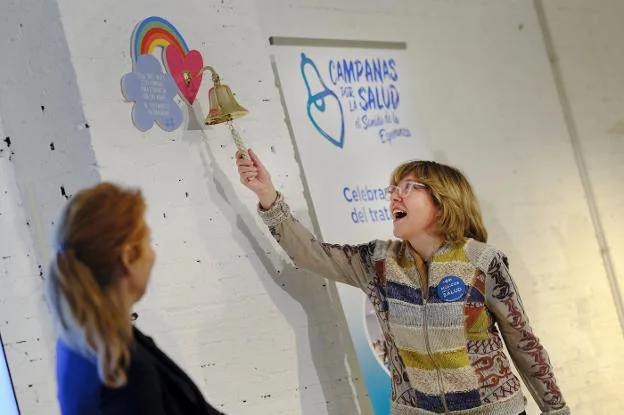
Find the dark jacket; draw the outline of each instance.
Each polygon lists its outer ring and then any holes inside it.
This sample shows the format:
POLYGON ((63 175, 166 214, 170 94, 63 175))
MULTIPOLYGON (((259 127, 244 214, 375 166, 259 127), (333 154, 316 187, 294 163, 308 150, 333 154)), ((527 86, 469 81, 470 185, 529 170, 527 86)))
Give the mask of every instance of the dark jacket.
POLYGON ((188 375, 158 348, 152 339, 140 332, 137 328, 133 328, 134 341, 126 386, 116 389, 104 386, 98 376, 96 363, 71 349, 61 339, 57 343, 57 370, 58 396, 62 415, 223 415, 205 401, 200 391, 188 375))

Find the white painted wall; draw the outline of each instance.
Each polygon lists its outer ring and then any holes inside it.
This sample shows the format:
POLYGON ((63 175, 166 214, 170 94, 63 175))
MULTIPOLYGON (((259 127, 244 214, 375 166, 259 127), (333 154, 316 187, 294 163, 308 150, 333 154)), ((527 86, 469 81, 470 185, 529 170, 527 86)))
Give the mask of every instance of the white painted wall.
POLYGON ((620 253, 624 251, 624 193, 621 188, 624 181, 624 73, 624 52, 619 44, 624 32, 621 19, 624 15, 624 3, 616 0, 601 0, 596 2, 573 1, 569 2, 562 1, 546 2, 546 13, 549 20, 561 70, 584 157, 586 162, 594 196, 619 287, 624 290, 624 259, 620 253))
POLYGON ((54 381, 54 342, 42 293, 42 285, 50 255, 51 232, 60 209, 75 189, 98 181, 98 175, 78 89, 56 2, 28 2, 3 2, 0 6, 0 107, 0 201, 0 325, 23 414, 42 414, 56 411, 56 389, 54 381))
MULTIPOLYGON (((142 135, 130 123, 131 104, 122 102, 120 76, 130 71, 129 38, 136 22, 152 14, 166 17, 180 29, 190 46, 201 51, 206 62, 215 66, 251 114, 237 123, 244 138, 263 158, 299 216, 310 222, 301 179, 271 70, 268 36, 286 36, 407 41, 415 80, 413 90, 437 160, 457 165, 469 175, 479 194, 493 243, 506 251, 535 329, 549 351, 561 386, 575 414, 620 412, 618 375, 624 370, 624 343, 532 1, 400 0, 389 1, 321 0, 187 1, 183 7, 173 2, 115 1, 87 6, 75 0, 33 1, 0 4, 0 151, 0 324, 24 414, 56 414, 52 338, 46 323, 38 266, 48 261, 52 223, 64 201, 60 186, 69 194, 102 178, 142 187, 147 197, 158 257, 154 279, 146 299, 138 306, 139 324, 192 375, 211 402, 231 414, 348 414, 356 412, 349 374, 337 317, 323 280, 289 269, 254 217, 254 198, 238 184, 232 158, 234 150, 225 127, 164 133, 156 128, 142 135), (11 147, 1 140, 10 135, 11 147)), ((546 11, 615 268, 622 286, 622 216, 624 52, 620 51, 622 5, 617 0, 548 2, 546 11)), ((207 108, 205 81, 195 108, 201 121, 207 108)))
MULTIPOLYGON (((2 141, 0 147, 0 328, 13 380, 23 414, 34 413, 29 411, 37 406, 50 407, 54 402, 55 385, 52 370, 51 334, 42 318, 46 314, 42 296, 40 270, 37 266, 37 255, 33 241, 28 231, 30 227, 36 226, 32 220, 26 218, 25 212, 27 203, 21 198, 16 184, 13 160, 16 154, 2 141)), ((6 137, 0 122, 0 136, 4 141, 6 137)))
MULTIPOLYGON (((27 247, 34 245, 36 255, 28 265, 34 270, 49 257, 53 221, 65 201, 59 188, 63 185, 68 195, 100 178, 142 187, 149 204, 149 218, 159 259, 150 292, 138 308, 138 325, 149 334, 188 371, 200 386, 209 401, 227 413, 305 414, 348 413, 355 406, 345 361, 345 354, 325 282, 287 268, 256 220, 253 199, 238 183, 233 157, 234 150, 225 127, 197 131, 179 130, 169 135, 156 128, 141 135, 130 121, 131 104, 123 102, 119 79, 133 67, 129 55, 131 32, 138 21, 153 14, 168 17, 181 31, 190 45, 202 51, 207 63, 216 66, 253 115, 239 124, 242 132, 270 164, 281 166, 273 174, 286 193, 300 195, 302 190, 273 79, 254 4, 245 1, 209 4, 203 1, 188 2, 182 8, 172 3, 148 3, 111 2, 86 9, 81 1, 39 2, 1 5, 2 54, 11 58, 0 70, 0 117, 16 155, 3 161, 16 172, 13 177, 1 175, 2 185, 14 190, 6 206, 8 219, 20 214, 36 217, 40 225, 29 234, 25 221, 11 220, 10 235, 1 230, 3 242, 16 234, 27 247), (22 199, 32 200, 21 212, 22 199)), ((52 414, 57 412, 53 372, 53 338, 39 336, 39 327, 18 331, 12 328, 23 320, 35 316, 34 324, 46 325, 38 272, 3 261, 2 286, 23 275, 30 275, 37 290, 26 302, 12 291, 1 291, 2 328, 24 414, 52 414), (25 346, 41 341, 37 366, 27 361, 25 346)), ((197 111, 206 114, 208 82, 204 83, 197 111)), ((306 218, 305 201, 293 206, 306 218)), ((13 290, 27 290, 31 286, 21 282, 13 290)))

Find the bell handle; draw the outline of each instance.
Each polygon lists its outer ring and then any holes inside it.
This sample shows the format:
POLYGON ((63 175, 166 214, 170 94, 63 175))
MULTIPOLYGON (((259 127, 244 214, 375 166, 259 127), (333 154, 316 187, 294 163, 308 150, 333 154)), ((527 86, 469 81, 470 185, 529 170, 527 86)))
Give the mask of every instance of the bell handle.
POLYGON ((238 150, 242 153, 242 157, 245 159, 249 159, 248 150, 242 138, 233 124, 232 121, 228 121, 227 124, 229 128, 234 142, 237 149, 238 150))

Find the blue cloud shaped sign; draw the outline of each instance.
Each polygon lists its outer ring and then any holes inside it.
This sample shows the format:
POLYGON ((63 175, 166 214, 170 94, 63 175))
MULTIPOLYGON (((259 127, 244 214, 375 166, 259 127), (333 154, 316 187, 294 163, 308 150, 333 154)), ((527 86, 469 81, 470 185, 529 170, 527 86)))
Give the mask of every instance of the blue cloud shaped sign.
POLYGON ((135 102, 132 111, 132 119, 135 126, 141 131, 146 131, 156 124, 165 131, 173 131, 181 126, 183 119, 182 111, 174 99, 178 92, 177 85, 170 75, 163 72, 160 62, 153 55, 141 55, 137 59, 132 72, 125 75, 122 79, 122 91, 126 100, 135 102))

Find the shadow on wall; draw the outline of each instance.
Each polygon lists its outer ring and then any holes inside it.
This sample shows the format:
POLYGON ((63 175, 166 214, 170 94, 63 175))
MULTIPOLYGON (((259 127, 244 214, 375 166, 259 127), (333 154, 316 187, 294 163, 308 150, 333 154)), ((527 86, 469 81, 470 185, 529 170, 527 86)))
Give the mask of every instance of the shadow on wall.
POLYGON ((328 308, 331 302, 324 279, 294 267, 276 256, 272 259, 271 254, 274 249, 268 233, 257 226, 255 220, 243 212, 249 212, 249 208, 239 200, 233 187, 233 182, 238 184, 238 176, 226 175, 217 162, 203 131, 197 135, 201 108, 197 105, 190 112, 188 130, 193 130, 192 134, 186 134, 183 139, 190 144, 200 147, 199 153, 204 167, 204 175, 207 179, 210 198, 218 207, 225 220, 230 223, 232 230, 232 239, 241 247, 253 250, 249 258, 254 268, 267 274, 271 280, 264 278, 261 281, 271 299, 291 326, 296 337, 299 379, 298 391, 301 401, 300 414, 317 415, 324 412, 330 415, 338 415, 355 412, 355 399, 348 388, 349 379, 345 365, 346 359, 345 349, 342 345, 338 323, 327 325, 328 308), (284 305, 280 297, 284 291, 300 304, 307 316, 307 332, 302 331, 303 326, 301 319, 294 315, 291 308, 284 305), (318 388, 318 385, 305 384, 318 377, 325 401, 323 407, 319 409, 319 400, 313 398, 314 394, 305 390, 318 388), (310 368, 309 357, 311 352, 314 367, 310 368), (335 387, 341 381, 345 388, 335 387))
MULTIPOLYGON (((20 194, 15 197, 19 212, 20 223, 15 224, 24 241, 15 241, 15 246, 25 247, 17 255, 27 257, 31 275, 27 275, 11 288, 15 296, 28 294, 9 314, 1 316, 8 326, 24 326, 20 330, 6 329, 4 340, 9 344, 8 357, 12 367, 22 413, 30 414, 57 414, 54 375, 54 337, 49 326, 48 311, 43 298, 42 288, 51 254, 51 244, 55 220, 69 197, 78 189, 97 183, 99 179, 92 147, 89 126, 82 108, 82 102, 57 2, 53 1, 33 0, 29 4, 5 2, 0 7, 0 52, 3 58, 0 67, 0 118, 3 124, 2 143, 6 145, 4 153, 14 173, 13 181, 20 194), (40 358, 33 358, 35 349, 40 358)), ((10 297, 12 293, 0 292, 0 302, 10 297)))

